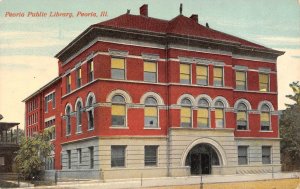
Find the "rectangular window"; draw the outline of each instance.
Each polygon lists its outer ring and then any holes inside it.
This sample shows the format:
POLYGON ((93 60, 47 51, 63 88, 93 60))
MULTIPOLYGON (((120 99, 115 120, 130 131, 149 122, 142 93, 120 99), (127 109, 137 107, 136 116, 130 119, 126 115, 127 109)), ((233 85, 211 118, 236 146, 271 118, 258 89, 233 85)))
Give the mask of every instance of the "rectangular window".
POLYGON ((45 105, 45 112, 48 112, 48 96, 46 96, 44 101, 45 105))
POLYGON ((200 108, 197 112, 197 121, 198 127, 203 128, 208 128, 209 126, 209 120, 208 109, 206 108, 200 108))
POLYGON ((247 86, 246 77, 246 72, 242 71, 236 71, 236 89, 241 90, 246 90, 247 86))
POLYGON ((185 84, 190 84, 191 80, 190 67, 190 65, 188 64, 180 64, 180 83, 185 84))
POLYGON ((144 156, 144 162, 145 166, 157 166, 157 158, 158 150, 158 146, 145 146, 144 151, 145 158, 144 156))
POLYGON ((219 67, 214 67, 213 72, 214 80, 213 78, 214 84, 214 86, 220 87, 224 85, 223 78, 223 68, 219 67))
POLYGON ((216 124, 216 128, 224 128, 224 113, 223 109, 215 109, 215 114, 216 124))
POLYGON ((112 105, 112 126, 125 126, 125 121, 126 111, 126 107, 123 105, 112 105))
POLYGON ((262 164, 271 164, 271 147, 269 146, 262 146, 262 164))
POLYGON ((197 66, 196 69, 196 74, 197 84, 200 85, 208 85, 208 66, 204 66, 200 65, 202 66, 197 66))
POLYGON ((270 130, 270 113, 268 112, 261 112, 260 119, 261 119, 260 121, 261 125, 261 129, 262 131, 266 131, 270 130))
POLYGON ((72 92, 71 91, 71 75, 70 74, 66 76, 66 93, 72 92))
POLYGON ((5 165, 5 160, 3 156, 1 156, 0 159, 0 165, 3 166, 5 165))
POLYGON ((121 58, 112 58, 111 61, 111 76, 114 80, 115 79, 125 80, 125 59, 121 58))
POLYGON ((92 61, 91 60, 88 64, 88 69, 89 71, 88 76, 89 82, 93 81, 94 79, 94 62, 92 61))
POLYGON ((81 148, 78 148, 77 150, 78 160, 78 164, 81 164, 82 162, 82 152, 81 148))
POLYGON ((248 163, 248 146, 238 146, 238 165, 247 165, 248 163))
POLYGON ((125 167, 125 154, 126 146, 111 146, 111 167, 125 167))
POLYGON ((81 68, 78 68, 76 71, 76 86, 77 88, 81 87, 82 81, 81 68))
POLYGON ((237 122, 237 130, 247 130, 247 113, 243 111, 239 111, 241 112, 237 112, 237 120, 236 118, 237 122))
POLYGON ((153 83, 157 81, 157 64, 154 62, 144 62, 144 81, 149 82, 153 82, 153 83))
POLYGON ((193 126, 191 124, 191 108, 189 107, 182 107, 181 110, 181 127, 189 127, 193 126))
POLYGON ((157 111, 157 107, 145 107, 144 112, 145 110, 145 124, 144 122, 146 129, 147 127, 151 128, 156 127, 154 128, 158 127, 158 119, 157 115, 158 115, 157 111))
POLYGON ((264 74, 260 73, 259 76, 259 91, 265 92, 269 92, 269 76, 268 74, 264 74))
POLYGON ((52 108, 55 109, 56 105, 55 93, 52 93, 52 108))
POLYGON ((67 161, 68 165, 67 163, 68 169, 71 169, 71 150, 67 150, 67 161))
POLYGON ((92 146, 88 148, 89 150, 90 164, 90 168, 93 169, 94 167, 94 147, 92 146))

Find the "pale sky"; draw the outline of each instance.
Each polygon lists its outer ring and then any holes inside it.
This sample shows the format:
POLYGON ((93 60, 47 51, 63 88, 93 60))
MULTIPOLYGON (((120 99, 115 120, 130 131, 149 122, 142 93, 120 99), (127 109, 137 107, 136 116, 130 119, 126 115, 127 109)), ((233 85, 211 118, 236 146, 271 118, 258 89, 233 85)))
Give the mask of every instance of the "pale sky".
POLYGON ((300 81, 300 5, 299 0, 188 0, 169 0, 163 1, 155 0, 151 1, 135 0, 21 0, 0 0, 0 112, 5 118, 0 121, 13 122, 20 122, 20 127, 24 128, 24 120, 25 104, 21 101, 58 75, 57 61, 53 56, 58 52, 85 29, 92 24, 104 21, 126 13, 127 9, 131 9, 131 14, 139 14, 139 7, 143 4, 148 4, 149 16, 169 20, 179 15, 179 5, 183 2, 183 14, 188 17, 192 14, 198 14, 200 23, 205 25, 207 21, 211 28, 252 41, 277 50, 285 51, 286 53, 278 59, 278 87, 279 109, 285 109, 284 104, 289 102, 284 95, 292 93, 288 85, 293 81, 300 81), (70 12, 74 14, 73 18, 41 17, 27 17, 28 12, 46 12, 49 16, 50 12, 70 12), (96 12, 107 11, 108 17, 76 17, 77 11, 88 12, 96 12), (24 13, 25 17, 8 17, 8 13, 24 13))

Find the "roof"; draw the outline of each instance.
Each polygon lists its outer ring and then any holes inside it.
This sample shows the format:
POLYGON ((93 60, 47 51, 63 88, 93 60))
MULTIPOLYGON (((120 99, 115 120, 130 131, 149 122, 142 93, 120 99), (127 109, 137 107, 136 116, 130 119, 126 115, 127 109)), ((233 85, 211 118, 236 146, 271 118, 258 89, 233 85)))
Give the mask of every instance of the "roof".
POLYGON ((27 97, 23 100, 21 101, 24 102, 25 102, 41 92, 45 89, 47 88, 60 79, 61 77, 59 77, 59 76, 55 78, 43 86, 33 93, 27 97))
POLYGON ((19 123, 7 122, 0 122, 0 131, 4 131, 9 129, 15 126, 19 125, 19 123))
POLYGON ((120 28, 137 30, 149 32, 153 32, 163 34, 172 34, 186 36, 211 39, 229 42, 237 43, 241 45, 263 49, 270 49, 261 45, 253 43, 243 39, 211 29, 200 24, 195 21, 191 18, 182 15, 178 15, 178 16, 169 21, 145 16, 141 15, 124 14, 114 18, 91 26, 98 26, 116 28, 120 28))

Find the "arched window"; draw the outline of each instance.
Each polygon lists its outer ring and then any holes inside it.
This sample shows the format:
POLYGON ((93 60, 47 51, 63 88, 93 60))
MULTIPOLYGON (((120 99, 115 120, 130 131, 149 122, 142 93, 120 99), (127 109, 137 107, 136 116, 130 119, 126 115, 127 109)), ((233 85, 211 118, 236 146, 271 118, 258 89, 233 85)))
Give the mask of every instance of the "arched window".
POLYGON ((270 109, 268 105, 264 104, 263 106, 262 104, 260 118, 261 130, 263 131, 267 131, 271 129, 270 113, 270 109))
POLYGON ((66 135, 70 135, 71 133, 71 121, 70 117, 71 113, 71 108, 72 107, 68 106, 66 108, 66 135))
POLYGON ((248 120, 247 122, 248 118, 247 107, 244 103, 239 103, 237 109, 236 120, 237 126, 237 130, 247 130, 248 128, 248 120))
POLYGON ((112 99, 112 106, 111 110, 112 118, 112 127, 125 127, 126 117, 126 103, 124 97, 120 95, 114 95, 112 99))
POLYGON ((181 127, 192 127, 192 108, 191 110, 192 105, 191 101, 187 98, 185 98, 181 100, 181 109, 180 113, 181 123, 181 127))
POLYGON ((216 128, 224 128, 225 123, 224 114, 224 106, 223 102, 219 101, 218 100, 215 104, 215 116, 216 128))
POLYGON ((144 116, 145 128, 157 128, 158 126, 158 110, 157 103, 156 99, 152 97, 148 97, 147 99, 146 97, 145 103, 144 116))
POLYGON ((93 130, 94 128, 94 106, 93 108, 94 101, 94 97, 92 96, 90 96, 87 101, 87 108, 86 110, 88 118, 88 130, 93 130))
POLYGON ((78 133, 82 132, 82 102, 80 101, 79 100, 76 104, 76 132, 78 133))
POLYGON ((207 100, 205 99, 200 99, 198 103, 199 108, 197 112, 197 123, 198 127, 203 128, 209 128, 209 104, 207 100))

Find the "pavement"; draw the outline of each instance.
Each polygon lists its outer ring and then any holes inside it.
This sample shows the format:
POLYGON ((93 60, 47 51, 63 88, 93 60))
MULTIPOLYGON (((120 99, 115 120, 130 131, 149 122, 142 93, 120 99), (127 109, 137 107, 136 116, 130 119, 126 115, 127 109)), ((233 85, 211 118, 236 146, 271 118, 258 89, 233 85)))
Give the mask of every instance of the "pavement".
MULTIPOLYGON (((278 173, 256 174, 234 175, 208 175, 200 176, 178 177, 167 177, 135 179, 117 179, 101 181, 97 180, 82 181, 78 181, 58 182, 57 185, 49 186, 27 187, 25 188, 70 188, 78 188, 95 189, 99 188, 104 189, 128 189, 141 188, 162 187, 173 188, 173 186, 194 185, 199 185, 201 182, 206 184, 213 183, 221 183, 242 182, 257 181, 277 179, 299 179, 300 184, 300 172, 291 172, 289 173, 278 173)), ((299 185, 297 189, 300 189, 299 185)))

